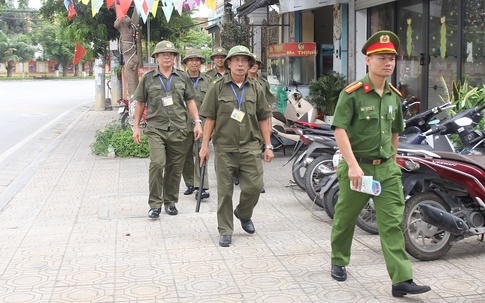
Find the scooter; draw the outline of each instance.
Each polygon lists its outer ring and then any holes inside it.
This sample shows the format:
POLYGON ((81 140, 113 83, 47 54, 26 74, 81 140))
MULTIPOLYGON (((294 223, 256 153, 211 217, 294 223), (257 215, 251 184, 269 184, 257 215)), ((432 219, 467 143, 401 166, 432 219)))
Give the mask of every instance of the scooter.
POLYGON ((290 126, 296 122, 301 122, 313 124, 314 123, 324 124, 324 122, 316 119, 317 115, 317 112, 310 102, 302 98, 302 94, 296 89, 289 94, 287 104, 284 116, 281 112, 273 112, 271 142, 275 150, 282 149, 284 154, 286 154, 286 148, 294 148, 301 138, 290 126))
POLYGON ((410 150, 400 150, 403 154, 398 156, 397 161, 403 170, 403 187, 404 193, 407 198, 405 207, 403 229, 406 242, 406 249, 409 254, 420 260, 436 260, 445 255, 456 242, 470 236, 476 235, 482 241, 485 234, 485 130, 478 131, 474 129, 483 117, 484 105, 463 111, 435 126, 424 135, 439 133, 443 135, 454 133, 458 133, 467 154, 414 149, 410 150))

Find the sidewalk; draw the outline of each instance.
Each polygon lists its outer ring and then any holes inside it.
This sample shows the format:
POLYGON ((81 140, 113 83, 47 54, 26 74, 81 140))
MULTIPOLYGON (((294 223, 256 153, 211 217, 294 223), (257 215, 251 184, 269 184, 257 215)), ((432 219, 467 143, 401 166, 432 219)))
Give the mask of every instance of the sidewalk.
MULTIPOLYGON (((276 302, 484 302, 485 288, 481 280, 485 271, 485 244, 472 238, 459 242, 443 259, 431 262, 422 262, 412 259, 416 283, 431 285, 432 291, 422 295, 393 298, 378 238, 356 229, 351 264, 347 267, 349 276, 347 282, 336 282, 330 278, 330 235, 332 222, 320 208, 313 207, 305 192, 296 187, 289 187, 291 166, 281 166, 290 156, 277 151, 274 162, 264 165, 266 193, 262 194, 253 218, 257 233, 249 235, 242 230, 236 219, 232 245, 228 248, 219 247, 216 217, 216 190, 212 158, 209 167, 211 197, 203 201, 199 213, 195 213, 195 195, 183 196, 185 186, 181 185, 178 216, 169 216, 163 212, 158 220, 152 221, 147 218, 148 159, 106 158, 92 155, 90 148, 95 131, 117 117, 115 112, 88 111, 55 140, 45 156, 40 158, 26 185, 16 191, 0 212, 0 302, 276 302)), ((234 198, 238 200, 238 186, 234 198)))

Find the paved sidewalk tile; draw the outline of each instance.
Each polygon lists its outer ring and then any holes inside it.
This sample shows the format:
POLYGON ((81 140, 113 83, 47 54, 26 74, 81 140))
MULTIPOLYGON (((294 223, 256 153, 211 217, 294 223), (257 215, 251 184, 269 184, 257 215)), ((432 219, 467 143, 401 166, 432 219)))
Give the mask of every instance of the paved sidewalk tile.
MULTIPOLYGON (((368 234, 357 228, 346 282, 336 282, 330 278, 330 235, 332 221, 323 210, 313 205, 303 190, 290 185, 291 165, 282 166, 290 156, 277 152, 274 162, 264 164, 266 193, 262 194, 253 218, 257 233, 250 235, 245 233, 236 218, 232 245, 227 248, 218 247, 216 188, 213 164, 211 159, 208 173, 211 197, 202 201, 200 212, 196 214, 194 195, 184 196, 182 183, 177 217, 162 213, 158 221, 147 218, 148 159, 113 159, 92 155, 90 148, 95 132, 116 117, 116 113, 89 111, 61 140, 28 181, 0 212, 0 302, 292 302, 483 302, 485 288, 481 282, 485 264, 482 260, 485 244, 472 237, 460 242, 442 259, 431 262, 422 262, 412 259, 416 283, 430 284, 433 290, 425 294, 398 299, 391 296, 391 287, 383 259, 378 236, 368 234)), ((235 186, 234 203, 239 199, 239 187, 235 186)))

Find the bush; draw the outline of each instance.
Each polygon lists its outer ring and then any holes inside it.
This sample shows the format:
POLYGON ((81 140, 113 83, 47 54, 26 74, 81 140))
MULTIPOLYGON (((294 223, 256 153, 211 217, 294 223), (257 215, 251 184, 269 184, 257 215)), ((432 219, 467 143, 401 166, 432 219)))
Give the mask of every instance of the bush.
POLYGON ((95 131, 95 141, 91 145, 92 153, 96 155, 107 156, 108 152, 108 146, 112 145, 114 149, 116 156, 121 157, 139 157, 141 158, 149 156, 148 140, 146 135, 142 134, 142 139, 140 145, 136 144, 133 139, 131 130, 122 130, 118 120, 113 120, 112 122, 108 123, 104 129, 95 131))

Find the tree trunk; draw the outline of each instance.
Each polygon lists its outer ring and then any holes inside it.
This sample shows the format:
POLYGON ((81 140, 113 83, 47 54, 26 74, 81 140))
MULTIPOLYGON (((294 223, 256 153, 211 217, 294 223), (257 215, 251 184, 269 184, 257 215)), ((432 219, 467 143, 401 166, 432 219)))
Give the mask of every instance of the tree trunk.
POLYGON ((135 9, 131 18, 125 15, 121 21, 117 19, 114 24, 114 26, 120 33, 120 47, 121 53, 124 58, 124 67, 126 75, 127 83, 127 88, 128 90, 127 95, 130 102, 132 101, 133 95, 139 82, 138 75, 138 71, 139 59, 137 55, 137 48, 135 40, 136 33, 135 32, 135 24, 138 24, 139 20, 139 16, 137 10, 135 9))
POLYGON ((7 77, 12 77, 13 71, 12 73, 14 66, 14 61, 10 60, 8 61, 7 62, 7 77))

